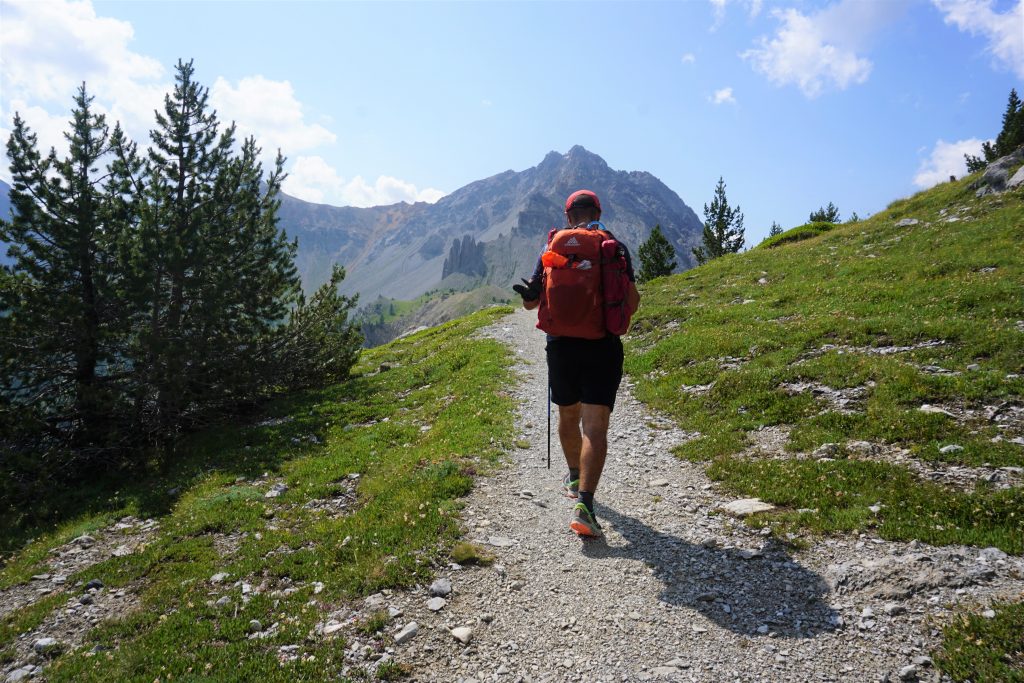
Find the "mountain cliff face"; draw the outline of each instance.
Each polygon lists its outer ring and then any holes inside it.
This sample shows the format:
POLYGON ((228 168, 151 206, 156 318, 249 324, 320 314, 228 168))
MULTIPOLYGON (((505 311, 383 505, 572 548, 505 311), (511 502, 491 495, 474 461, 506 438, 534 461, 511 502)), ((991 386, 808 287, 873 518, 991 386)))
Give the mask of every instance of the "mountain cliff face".
POLYGON ((577 145, 566 154, 551 152, 536 166, 520 172, 507 171, 462 187, 433 204, 419 203, 367 208, 335 207, 311 204, 285 195, 279 215, 281 226, 299 242, 298 265, 307 292, 328 279, 332 263, 341 263, 347 270, 344 293, 360 293, 364 300, 381 296, 411 300, 445 281, 465 288, 477 283, 506 287, 531 273, 549 229, 564 222, 564 199, 572 192, 583 187, 597 192, 604 208, 601 222, 635 253, 657 223, 675 248, 680 268, 693 266, 690 248, 699 244, 702 226, 694 211, 651 173, 614 171, 598 156, 577 145))
MULTIPOLYGON (((506 288, 532 272, 549 229, 564 222, 564 199, 572 192, 583 187, 597 192, 604 208, 602 223, 635 253, 657 223, 675 248, 681 269, 693 266, 690 248, 699 244, 702 226, 694 211, 651 173, 615 171, 599 156, 577 145, 565 154, 551 152, 536 166, 517 173, 510 170, 460 188, 434 204, 420 203, 361 208, 320 205, 283 195, 278 220, 290 238, 298 238, 297 266, 307 293, 328 280, 334 262, 344 265, 348 274, 342 288, 345 294, 360 293, 364 302, 380 296, 410 300, 438 286, 462 290, 485 284, 506 288)), ((8 187, 0 181, 0 209, 6 216, 8 187)), ((5 246, 0 245, 0 262, 4 261, 5 246)))

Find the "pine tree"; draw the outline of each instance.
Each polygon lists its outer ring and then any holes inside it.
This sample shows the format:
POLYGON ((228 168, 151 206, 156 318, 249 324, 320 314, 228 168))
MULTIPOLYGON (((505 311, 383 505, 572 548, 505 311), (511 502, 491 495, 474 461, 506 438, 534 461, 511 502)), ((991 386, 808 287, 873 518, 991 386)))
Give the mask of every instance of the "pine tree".
POLYGON ((168 95, 151 134, 153 143, 144 162, 139 160, 132 145, 118 143, 118 181, 125 187, 135 187, 139 196, 137 229, 128 256, 136 313, 135 360, 138 376, 135 413, 157 441, 170 442, 179 430, 197 424, 211 414, 229 412, 271 391, 269 376, 275 374, 273 350, 279 346, 280 327, 300 292, 294 262, 295 247, 276 225, 283 161, 279 154, 271 174, 265 179, 254 139, 244 140, 239 153, 233 153, 234 125, 221 130, 215 114, 207 106, 208 92, 194 80, 192 63, 178 62, 174 92, 168 95))
POLYGON ((743 216, 739 206, 730 209, 726 196, 724 180, 720 177, 715 190, 715 195, 710 206, 705 203, 704 210, 705 220, 701 246, 694 248, 692 252, 699 265, 726 254, 739 252, 744 244, 743 216))
POLYGON ((770 238, 783 233, 783 229, 777 222, 773 221, 767 236, 770 238))
MULTIPOLYGON (((308 301, 301 294, 297 305, 290 313, 287 326, 282 327, 279 346, 274 349, 275 366, 278 370, 277 384, 291 390, 333 383, 346 379, 364 339, 358 327, 348 318, 357 303, 357 297, 348 297, 338 293, 338 289, 345 276, 344 267, 335 265, 329 282, 321 286, 308 301)), ((378 324, 384 325, 383 307, 378 324)))
POLYGON ((982 146, 982 157, 971 155, 965 155, 968 173, 972 173, 983 169, 990 163, 1013 152, 1024 143, 1024 106, 1015 89, 1011 89, 1002 120, 1002 127, 994 142, 985 142, 982 146))
POLYGON ((830 201, 827 207, 820 208, 816 211, 812 212, 809 217, 809 222, 819 222, 840 223, 840 213, 837 207, 830 201))
POLYGON ((110 385, 111 372, 122 360, 117 344, 124 316, 114 297, 119 281, 115 261, 119 231, 107 222, 108 209, 99 162, 109 153, 109 135, 104 116, 93 113, 84 83, 75 94, 70 130, 65 135, 69 145, 69 155, 61 160, 52 148, 45 158, 38 151, 36 137, 17 113, 7 148, 11 162, 13 215, 10 222, 0 222, 0 239, 9 243, 13 265, 3 270, 0 291, 0 309, 8 313, 0 318, 0 359, 3 385, 2 392, 15 398, 11 407, 22 415, 19 427, 56 448, 71 447, 84 456, 109 443, 115 395, 110 385))
POLYGON ((653 228, 649 237, 639 248, 638 255, 640 262, 638 277, 639 282, 643 283, 655 278, 671 274, 677 264, 675 260, 675 250, 661 231, 660 223, 653 228))

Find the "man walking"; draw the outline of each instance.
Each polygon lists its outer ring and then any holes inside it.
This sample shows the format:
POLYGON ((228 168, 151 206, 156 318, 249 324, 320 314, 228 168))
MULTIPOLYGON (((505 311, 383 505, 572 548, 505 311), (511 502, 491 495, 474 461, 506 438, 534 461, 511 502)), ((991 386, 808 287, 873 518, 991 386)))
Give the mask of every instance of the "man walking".
MULTIPOLYGON (((608 427, 623 369, 623 348, 619 336, 601 330, 595 334, 581 326, 580 336, 548 334, 546 349, 551 399, 558 407, 559 420, 558 435, 569 471, 563 483, 565 495, 577 501, 571 515, 570 528, 580 536, 595 537, 603 535, 594 513, 594 497, 606 459, 608 427)), ((545 278, 550 276, 552 263, 565 267, 549 250, 539 259, 532 278, 513 288, 522 296, 524 309, 531 310, 541 307, 539 328, 549 329, 544 323, 560 317, 578 319, 590 315, 577 309, 595 305, 604 306, 598 295, 597 304, 590 304, 587 295, 577 298, 571 306, 548 300, 545 278)), ((580 190, 570 195, 565 203, 566 229, 604 230, 600 223, 601 205, 596 194, 588 190, 580 190)), ((629 281, 624 304, 630 313, 636 310, 640 299, 628 250, 622 246, 629 281)), ((567 266, 584 272, 591 268, 591 259, 582 259, 567 266)), ((602 321, 602 310, 594 314, 602 321)))

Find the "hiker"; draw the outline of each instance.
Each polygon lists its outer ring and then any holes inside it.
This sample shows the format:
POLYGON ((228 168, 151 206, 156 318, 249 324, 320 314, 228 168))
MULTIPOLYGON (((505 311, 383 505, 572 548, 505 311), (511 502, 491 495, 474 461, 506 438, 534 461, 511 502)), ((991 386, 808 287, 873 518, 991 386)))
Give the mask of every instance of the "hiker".
POLYGON ((521 295, 523 307, 528 310, 540 308, 538 327, 548 332, 546 350, 551 400, 558 406, 558 435, 568 468, 563 484, 564 495, 577 501, 571 515, 570 528, 581 537, 595 537, 603 535, 594 511, 594 497, 607 455, 607 432, 623 368, 623 348, 619 336, 628 324, 628 318, 637 308, 640 299, 629 253, 600 223, 601 205, 596 194, 588 190, 579 190, 568 197, 565 204, 566 227, 550 231, 548 247, 538 260, 533 276, 512 288, 521 295), (588 242, 592 236, 600 247, 616 246, 620 269, 617 276, 599 250, 597 258, 586 258, 570 252, 582 242, 588 242), (626 323, 617 327, 612 324, 611 304, 605 300, 613 288, 622 291, 619 303, 626 323), (598 280, 596 286, 576 283, 590 277, 591 268, 596 273, 601 269, 605 276, 620 277, 620 281, 598 280), (568 257, 555 253, 558 241, 568 245, 568 257), (550 296, 552 281, 562 278, 554 296, 550 296), (567 239, 558 239, 557 232, 572 230, 567 239), (590 286, 593 291, 581 293, 575 291, 590 286), (593 266, 593 260, 601 263, 600 269, 593 266), (606 330, 615 328, 617 335, 606 330))

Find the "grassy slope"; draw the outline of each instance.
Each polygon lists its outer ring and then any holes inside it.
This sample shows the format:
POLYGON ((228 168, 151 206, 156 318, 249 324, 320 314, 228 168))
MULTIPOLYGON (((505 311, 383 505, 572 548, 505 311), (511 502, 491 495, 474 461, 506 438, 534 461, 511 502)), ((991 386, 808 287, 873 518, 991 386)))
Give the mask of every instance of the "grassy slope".
MULTIPOLYGON (((490 309, 363 354, 352 380, 324 391, 305 394, 277 404, 271 414, 295 418, 282 424, 212 430, 193 439, 177 471, 167 478, 129 484, 102 509, 69 518, 62 527, 32 543, 0 572, 0 586, 23 581, 39 570, 49 548, 125 514, 139 514, 143 489, 177 486, 181 493, 168 505, 157 537, 141 553, 108 560, 68 579, 68 588, 97 577, 111 590, 141 584, 142 609, 123 620, 101 626, 91 633, 83 651, 97 645, 108 649, 100 655, 64 654, 47 671, 48 681, 145 681, 203 677, 209 680, 322 680, 339 676, 343 642, 308 635, 327 613, 348 599, 387 587, 408 586, 427 579, 458 536, 458 499, 470 490, 473 472, 488 468, 511 443, 513 406, 508 396, 493 389, 511 382, 507 350, 495 341, 468 339, 472 331, 510 309, 490 309), (312 499, 328 499, 346 490, 350 474, 359 473, 356 505, 351 514, 333 517, 304 505, 312 499), (266 590, 243 605, 237 579, 272 590, 294 585, 299 591, 272 598, 266 590), (248 623, 280 624, 277 635, 260 641, 247 639, 248 623), (277 659, 279 646, 300 644, 300 660, 282 668, 277 659), (237 552, 223 558, 214 544, 229 535, 241 541, 237 552), (286 482, 289 491, 272 500, 263 496, 273 481, 286 482), (210 576, 225 571, 231 576, 222 586, 212 585, 210 576), (207 604, 222 594, 231 598, 228 608, 207 604), (313 593, 313 582, 323 582, 322 593, 313 593)), ((0 661, 11 656, 9 644, 66 602, 69 594, 59 594, 0 619, 0 661)))
MULTIPOLYGON (((1020 425, 1005 431, 984 416, 986 407, 1024 404, 1024 189, 995 198, 975 199, 967 178, 896 202, 867 221, 825 231, 804 225, 774 239, 775 246, 724 258, 694 271, 649 283, 629 344, 627 368, 636 378, 638 396, 702 435, 677 451, 682 458, 708 462, 708 473, 737 495, 761 497, 780 506, 775 512, 748 519, 752 524, 768 524, 791 541, 806 533, 853 532, 870 529, 883 538, 994 546, 1015 554, 1024 553, 1024 490, 997 491, 982 483, 967 494, 919 479, 907 467, 862 457, 849 444, 860 440, 907 449, 912 457, 951 465, 1024 466, 1024 448, 1007 440, 1022 435, 1020 425), (817 402, 809 391, 790 395, 780 385, 797 382, 866 390, 859 410, 844 415, 817 402), (789 428, 788 458, 748 449, 753 431, 773 425, 789 428), (977 411, 965 421, 920 411, 924 404, 977 411), (835 459, 827 461, 796 457, 829 442, 838 445, 835 459), (881 346, 913 346, 936 340, 944 343, 885 355, 870 353, 881 346), (902 218, 917 218, 917 226, 896 227, 902 218), (931 374, 923 366, 941 366, 952 373, 931 374), (708 392, 686 392, 683 388, 710 384, 708 392), (939 449, 955 443, 964 450, 944 453, 939 449)), ((935 655, 936 665, 956 681, 1001 680, 1024 681, 1024 604, 995 605, 994 619, 966 612, 943 630, 945 641, 935 655)))

